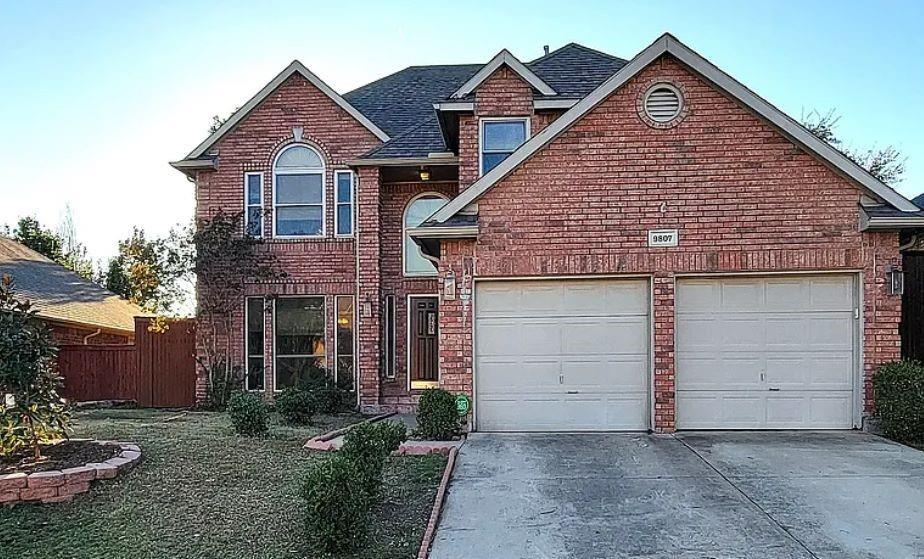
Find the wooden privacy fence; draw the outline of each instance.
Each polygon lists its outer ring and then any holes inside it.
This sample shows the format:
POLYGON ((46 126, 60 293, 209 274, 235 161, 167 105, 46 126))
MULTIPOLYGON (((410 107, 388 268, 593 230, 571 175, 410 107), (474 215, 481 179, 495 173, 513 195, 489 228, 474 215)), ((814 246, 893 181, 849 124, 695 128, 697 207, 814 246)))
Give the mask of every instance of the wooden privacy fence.
POLYGON ((113 346, 64 345, 59 348, 58 362, 60 371, 65 380, 64 396, 73 401, 118 400, 134 400, 142 407, 188 407, 195 404, 196 363, 195 358, 195 323, 193 319, 171 320, 165 332, 149 332, 150 318, 135 318, 135 341, 133 345, 113 346))

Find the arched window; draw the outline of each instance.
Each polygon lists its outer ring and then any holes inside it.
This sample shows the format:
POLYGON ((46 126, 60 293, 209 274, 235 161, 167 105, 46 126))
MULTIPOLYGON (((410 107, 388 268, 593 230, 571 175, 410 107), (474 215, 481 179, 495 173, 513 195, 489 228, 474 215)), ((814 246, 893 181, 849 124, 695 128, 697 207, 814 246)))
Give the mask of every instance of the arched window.
POLYGON ((278 154, 273 168, 274 178, 274 236, 283 237, 324 236, 324 208, 325 204, 324 163, 317 151, 305 145, 297 144, 286 148, 278 154))
POLYGON ((448 200, 445 196, 434 193, 426 193, 415 198, 406 206, 403 223, 404 227, 404 275, 419 276, 436 275, 437 271, 433 263, 422 255, 420 248, 407 234, 407 230, 418 226, 428 217, 445 205, 448 200))

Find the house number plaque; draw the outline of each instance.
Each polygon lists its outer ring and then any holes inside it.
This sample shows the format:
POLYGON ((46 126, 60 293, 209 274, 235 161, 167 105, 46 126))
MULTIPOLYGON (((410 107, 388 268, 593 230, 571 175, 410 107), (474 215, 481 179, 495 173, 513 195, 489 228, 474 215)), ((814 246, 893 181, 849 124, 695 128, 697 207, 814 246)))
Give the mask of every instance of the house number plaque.
POLYGON ((666 230, 648 230, 648 247, 671 247, 678 246, 679 238, 678 230, 674 229, 666 230))

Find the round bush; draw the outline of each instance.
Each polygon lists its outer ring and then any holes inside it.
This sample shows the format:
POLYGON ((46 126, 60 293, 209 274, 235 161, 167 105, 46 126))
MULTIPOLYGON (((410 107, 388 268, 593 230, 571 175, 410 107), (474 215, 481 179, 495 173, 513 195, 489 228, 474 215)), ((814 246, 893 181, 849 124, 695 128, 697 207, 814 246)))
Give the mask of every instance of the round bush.
POLYGON ((455 397, 450 393, 441 389, 428 389, 423 392, 419 401, 417 415, 417 427, 414 434, 426 440, 452 440, 458 436, 461 430, 461 418, 456 408, 455 397))
POLYGON ((230 398, 227 409, 234 429, 237 433, 245 435, 256 435, 266 433, 268 429, 267 424, 269 411, 267 406, 260 397, 250 393, 238 392, 230 398))
POLYGON ((919 444, 924 442, 924 364, 916 361, 903 361, 885 364, 878 369, 872 380, 874 389, 876 412, 882 423, 882 428, 887 436, 901 442, 919 444))
POLYGON ((316 401, 312 394, 308 391, 295 388, 288 388, 276 397, 275 404, 276 410, 287 423, 302 425, 309 424, 316 410, 316 401))
POLYGON ((306 474, 302 489, 304 501, 305 525, 309 542, 326 551, 337 551, 351 548, 362 540, 366 532, 368 512, 372 503, 369 495, 363 486, 355 481, 361 477, 357 464, 347 457, 338 454, 329 458, 315 462, 306 474))
POLYGON ((374 422, 362 424, 348 431, 339 454, 353 462, 358 468, 359 480, 369 496, 373 497, 377 494, 382 481, 382 473, 385 461, 390 454, 399 448, 400 444, 407 439, 407 432, 405 424, 401 422, 385 421, 374 422))

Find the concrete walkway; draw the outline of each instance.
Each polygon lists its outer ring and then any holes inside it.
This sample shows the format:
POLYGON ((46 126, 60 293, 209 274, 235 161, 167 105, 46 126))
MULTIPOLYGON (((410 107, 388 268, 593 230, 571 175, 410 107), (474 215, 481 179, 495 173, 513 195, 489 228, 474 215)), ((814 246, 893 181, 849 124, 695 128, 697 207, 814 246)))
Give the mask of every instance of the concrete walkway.
POLYGON ((555 435, 472 435, 461 451, 430 558, 434 559, 479 558, 698 558, 808 559, 817 558, 924 558, 924 453, 870 435, 848 432, 820 433, 689 433, 675 437, 621 434, 555 435))

